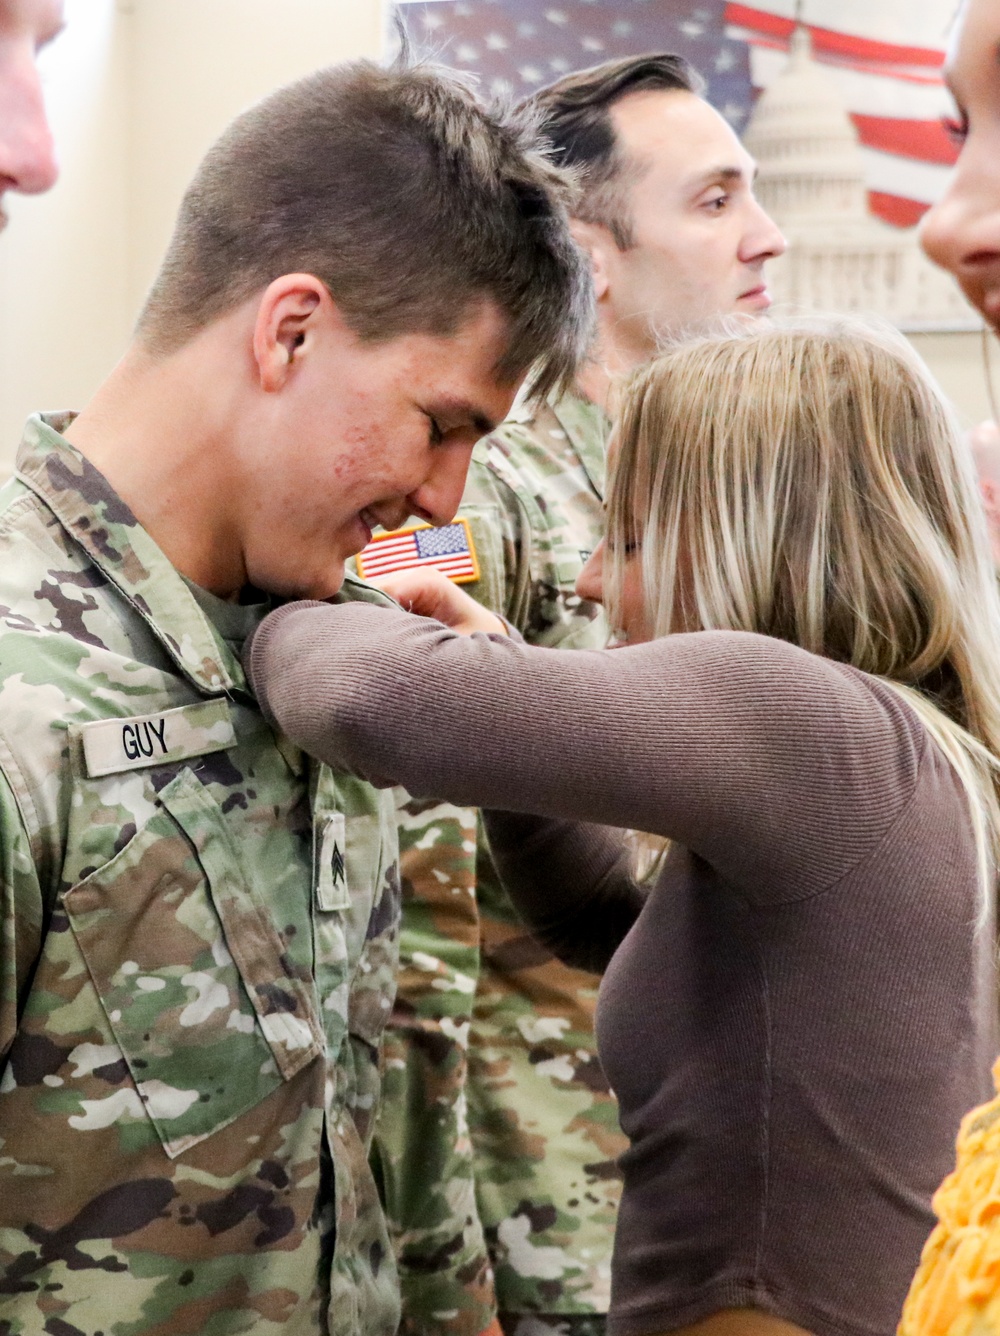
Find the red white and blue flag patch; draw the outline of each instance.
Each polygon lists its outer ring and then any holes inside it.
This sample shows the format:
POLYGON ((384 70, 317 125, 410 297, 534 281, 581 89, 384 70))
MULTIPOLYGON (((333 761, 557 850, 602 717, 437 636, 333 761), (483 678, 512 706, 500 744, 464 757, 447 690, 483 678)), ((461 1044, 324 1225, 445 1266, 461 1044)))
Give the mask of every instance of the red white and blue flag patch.
POLYGON ((358 573, 362 578, 371 580, 409 569, 430 568, 440 570, 456 584, 470 583, 479 580, 480 573, 469 522, 461 518, 450 524, 438 527, 417 525, 379 534, 356 557, 358 573))

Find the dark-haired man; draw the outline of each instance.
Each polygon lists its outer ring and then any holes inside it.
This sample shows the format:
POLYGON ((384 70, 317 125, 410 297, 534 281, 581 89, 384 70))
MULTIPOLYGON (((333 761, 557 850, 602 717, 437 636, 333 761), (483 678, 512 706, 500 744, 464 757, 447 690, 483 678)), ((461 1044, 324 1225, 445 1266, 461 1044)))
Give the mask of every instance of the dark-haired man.
POLYGON ((2 206, 4 192, 11 190, 27 193, 38 193, 46 190, 55 182, 57 170, 51 133, 46 116, 41 81, 36 61, 39 50, 55 38, 63 24, 63 0, 0 0, 0 231, 7 222, 2 206))
POLYGON ((312 762, 269 730, 245 684, 239 649, 275 596, 381 598, 343 573, 376 525, 452 518, 475 440, 503 418, 530 361, 553 383, 573 373, 592 313, 585 263, 569 237, 562 180, 521 120, 488 113, 463 86, 427 70, 356 65, 326 70, 278 92, 239 118, 208 154, 185 198, 172 242, 127 354, 83 412, 30 418, 12 480, 0 498, 0 1328, 26 1332, 328 1332, 338 1336, 392 1336, 398 1324, 398 1283, 366 1152, 379 1093, 378 1046, 394 989, 398 919, 395 820, 389 795, 312 762))
MULTIPOLYGON (((401 829, 404 904, 399 995, 387 1039, 386 1092, 376 1143, 401 1265, 406 1333, 474 1336, 494 1319, 514 1336, 590 1336, 603 1331, 608 1302, 612 1232, 620 1185, 614 1160, 624 1147, 614 1100, 598 1062, 592 1026, 598 978, 565 967, 525 933, 482 848, 477 859, 475 813, 433 804, 414 804, 405 812, 401 829)), ((575 581, 601 534, 609 402, 613 381, 653 354, 659 336, 719 313, 766 311, 765 262, 785 249, 782 236, 752 196, 754 164, 722 117, 699 96, 700 79, 682 59, 671 55, 649 55, 612 62, 565 77, 531 99, 559 160, 584 171, 584 190, 574 209, 573 232, 590 257, 598 305, 599 338, 572 391, 518 406, 503 428, 478 446, 459 518, 466 520, 478 576, 466 588, 537 644, 597 649, 608 635, 598 606, 575 595, 575 581)), ((376 572, 386 566, 377 542, 362 567, 376 572)))

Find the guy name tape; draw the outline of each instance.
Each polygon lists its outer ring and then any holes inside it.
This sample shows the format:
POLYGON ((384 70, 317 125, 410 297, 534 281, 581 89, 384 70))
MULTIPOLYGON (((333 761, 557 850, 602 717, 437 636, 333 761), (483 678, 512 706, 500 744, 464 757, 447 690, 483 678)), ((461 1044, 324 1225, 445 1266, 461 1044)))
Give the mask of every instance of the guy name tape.
POLYGON ((79 727, 89 777, 98 777, 118 772, 166 764, 225 749, 235 745, 236 737, 228 704, 225 700, 215 699, 148 715, 95 721, 79 727))

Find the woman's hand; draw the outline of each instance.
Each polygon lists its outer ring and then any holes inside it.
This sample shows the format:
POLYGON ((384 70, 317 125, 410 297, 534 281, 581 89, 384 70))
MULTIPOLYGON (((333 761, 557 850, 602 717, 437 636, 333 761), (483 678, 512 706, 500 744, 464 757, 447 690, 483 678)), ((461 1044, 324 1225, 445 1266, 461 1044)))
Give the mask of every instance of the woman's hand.
POLYGON ((432 569, 404 571, 370 582, 394 598, 406 610, 420 616, 436 619, 460 634, 469 635, 478 632, 507 635, 507 629, 502 620, 491 613, 457 586, 442 572, 432 569))

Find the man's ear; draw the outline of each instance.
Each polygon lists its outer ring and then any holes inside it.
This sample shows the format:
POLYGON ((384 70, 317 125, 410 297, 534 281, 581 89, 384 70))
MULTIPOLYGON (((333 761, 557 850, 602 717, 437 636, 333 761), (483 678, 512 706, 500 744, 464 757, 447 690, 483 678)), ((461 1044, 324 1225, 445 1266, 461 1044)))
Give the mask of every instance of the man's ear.
POLYGON ((261 388, 266 392, 274 392, 282 388, 290 376, 296 359, 315 335, 317 322, 324 312, 329 314, 333 307, 332 298, 322 281, 310 274, 295 273, 284 275, 273 281, 264 292, 258 305, 253 334, 253 351, 261 388))
POLYGON ((602 225, 587 222, 574 218, 570 220, 570 229, 574 239, 580 247, 588 256, 590 262, 596 299, 599 301, 607 294, 610 280, 609 261, 610 251, 615 248, 614 240, 609 230, 602 225))

